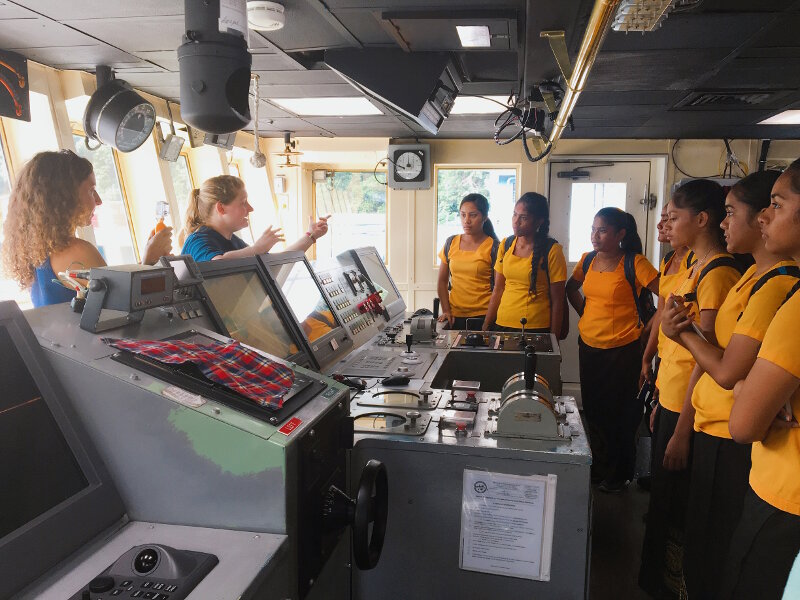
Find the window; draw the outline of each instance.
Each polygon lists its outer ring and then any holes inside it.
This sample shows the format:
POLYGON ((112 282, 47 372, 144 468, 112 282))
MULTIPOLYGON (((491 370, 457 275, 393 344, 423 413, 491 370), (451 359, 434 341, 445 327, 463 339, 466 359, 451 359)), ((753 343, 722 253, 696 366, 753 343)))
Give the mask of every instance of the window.
POLYGON ((186 154, 181 153, 176 162, 168 162, 171 177, 173 184, 173 188, 180 213, 179 215, 174 215, 172 221, 174 223, 173 240, 177 241, 179 231, 183 226, 189 201, 189 196, 194 187, 186 154))
MULTIPOLYGON (((22 310, 28 309, 33 307, 28 290, 20 289, 18 283, 14 280, 6 277, 5 273, 0 272, 0 300, 15 300, 22 310)), ((8 208, 8 203, 11 191, 11 182, 6 162, 5 153, 3 152, 2 160, 0 160, 0 246, 2 246, 3 240, 3 224, 8 208)))
POLYGON ((592 250, 590 235, 594 216, 599 209, 607 207, 614 207, 625 210, 626 198, 626 183, 622 182, 606 183, 584 183, 572 183, 570 198, 569 245, 568 262, 577 262, 584 253, 592 250))
MULTIPOLYGON (((252 212, 248 220, 248 226, 236 232, 236 235, 249 245, 253 245, 255 240, 253 235, 252 218, 252 212)), ((230 161, 228 164, 229 170, 229 174, 243 180, 244 181, 239 164, 236 162, 230 161)), ((252 190, 248 190, 248 200, 251 205, 255 206, 256 204, 250 196, 252 190)))
POLYGON ((320 239, 316 245, 317 259, 335 256, 348 249, 374 245, 384 262, 386 260, 387 226, 387 199, 386 184, 379 182, 374 176, 373 172, 360 172, 336 171, 323 182, 315 182, 314 187, 314 198, 312 208, 316 217, 330 214, 329 225, 329 233, 320 239))
POLYGON ((49 99, 46 95, 30 90, 30 102, 31 122, 26 122, 10 119, 3 119, 6 134, 11 152, 12 165, 17 171, 38 152, 59 150, 49 99))
POLYGON ((128 216, 113 150, 105 145, 93 151, 87 148, 83 136, 73 134, 77 154, 89 160, 93 164, 98 193, 102 201, 102 205, 96 208, 92 222, 97 248, 108 264, 130 264, 138 262, 134 248, 128 216))
POLYGON ((516 189, 517 169, 509 168, 471 169, 457 168, 437 168, 436 184, 437 210, 437 238, 436 243, 437 253, 448 237, 462 232, 459 213, 459 205, 464 196, 471 193, 480 193, 488 199, 490 204, 489 216, 499 239, 512 235, 511 218, 517 195, 516 189))

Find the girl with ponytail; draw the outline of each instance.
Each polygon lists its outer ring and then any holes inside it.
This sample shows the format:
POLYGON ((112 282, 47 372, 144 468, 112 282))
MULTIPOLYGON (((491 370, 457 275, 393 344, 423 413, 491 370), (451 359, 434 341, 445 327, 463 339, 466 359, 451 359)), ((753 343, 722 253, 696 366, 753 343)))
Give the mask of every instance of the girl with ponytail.
POLYGON ((468 329, 467 320, 475 319, 478 324, 482 323, 485 317, 492 291, 493 263, 497 254, 498 242, 493 226, 489 217, 489 202, 482 194, 472 193, 462 199, 459 210, 463 234, 448 237, 439 255, 441 262, 439 271, 437 288, 441 306, 439 321, 445 322, 445 329, 468 329))
MULTIPOLYGON (((223 175, 206 180, 199 189, 193 189, 190 194, 184 227, 179 239, 183 246, 181 253, 191 255, 196 262, 227 258, 237 258, 266 253, 278 242, 285 241, 280 228, 268 227, 251 247, 234 233, 248 226, 248 214, 254 210, 249 203, 244 183, 239 177, 223 175)), ((309 229, 304 236, 286 248, 286 250, 306 250, 328 231, 327 216, 316 222, 309 218, 309 229)))
MULTIPOLYGON (((659 391, 659 400, 653 421, 651 496, 639 578, 640 586, 651 595, 678 598, 686 593, 681 561, 673 558, 683 554, 685 524, 689 494, 690 470, 694 433, 694 408, 691 401, 693 390, 702 373, 690 351, 669 337, 664 343, 656 385, 659 391), (663 567, 668 564, 673 566, 669 572, 663 567)), ((668 211, 668 228, 672 247, 688 247, 693 258, 689 268, 678 276, 672 292, 666 300, 665 317, 674 304, 680 309, 686 308, 706 338, 716 346, 715 324, 717 313, 729 292, 742 275, 738 261, 726 251, 722 222, 725 217, 725 193, 722 187, 710 180, 698 179, 684 184, 674 192, 668 211)))
POLYGON ((527 192, 521 196, 515 205, 512 220, 513 235, 501 241, 495 266, 495 284, 483 328, 487 331, 495 322, 498 330, 520 331, 524 319, 526 331, 548 333, 552 332, 560 339, 565 338, 564 316, 566 312, 565 301, 566 262, 561 245, 549 236, 549 206, 546 197, 534 192, 527 192))
POLYGON ((633 216, 617 208, 603 208, 596 214, 591 231, 592 252, 583 254, 567 284, 567 297, 579 316, 579 364, 582 399, 593 456, 592 479, 604 492, 621 492, 633 476, 635 461, 635 433, 643 413, 643 406, 636 402, 642 355, 642 337, 645 331, 645 316, 639 299, 643 288, 658 293, 659 273, 642 254, 642 246, 633 216))

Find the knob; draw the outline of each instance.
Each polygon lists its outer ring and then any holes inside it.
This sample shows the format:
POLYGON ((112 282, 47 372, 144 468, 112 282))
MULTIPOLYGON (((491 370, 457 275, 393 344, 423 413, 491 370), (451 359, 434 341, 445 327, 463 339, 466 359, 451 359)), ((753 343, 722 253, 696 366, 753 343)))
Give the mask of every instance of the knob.
POLYGON ((89 593, 103 593, 110 590, 114 588, 115 584, 115 580, 109 576, 98 576, 89 583, 89 593))
POLYGON ((421 397, 419 403, 421 405, 423 405, 430 404, 431 400, 430 398, 432 394, 432 390, 422 390, 424 391, 420 391, 421 397))
POLYGON ((419 417, 420 419, 421 413, 418 411, 408 411, 407 413, 406 411, 406 416, 410 421, 410 427, 416 427, 416 422, 419 417))
POLYGON ((465 436, 467 433, 467 427, 466 429, 467 424, 465 422, 461 421, 456 424, 455 434, 459 436, 465 436))
POLYGON ((387 337, 392 344, 394 344, 396 340, 397 332, 388 332, 386 333, 387 337))
POLYGON ((524 317, 523 316, 520 320, 520 324, 522 325, 523 329, 524 327, 527 323, 527 319, 524 317))

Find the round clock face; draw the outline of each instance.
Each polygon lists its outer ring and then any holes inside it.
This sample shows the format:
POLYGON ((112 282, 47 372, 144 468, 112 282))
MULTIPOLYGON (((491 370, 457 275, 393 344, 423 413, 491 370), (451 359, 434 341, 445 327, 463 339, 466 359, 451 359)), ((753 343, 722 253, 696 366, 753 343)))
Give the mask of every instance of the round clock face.
POLYGON ((413 180, 419 177, 423 168, 422 158, 417 154, 410 151, 399 153, 396 159, 394 168, 396 176, 408 181, 413 180))
POLYGON ((155 111, 153 107, 150 103, 142 103, 131 110, 124 116, 120 123, 116 133, 115 145, 121 152, 127 152, 138 148, 149 136, 153 129, 155 122, 155 111))

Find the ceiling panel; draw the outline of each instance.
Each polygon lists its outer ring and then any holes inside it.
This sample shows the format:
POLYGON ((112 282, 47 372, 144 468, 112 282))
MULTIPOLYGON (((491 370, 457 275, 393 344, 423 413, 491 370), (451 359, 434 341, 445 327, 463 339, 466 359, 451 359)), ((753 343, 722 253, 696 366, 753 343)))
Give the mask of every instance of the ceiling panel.
POLYGON ((139 58, 110 46, 95 43, 91 45, 63 47, 57 46, 43 48, 27 49, 24 53, 28 59, 62 69, 93 70, 97 64, 105 64, 117 68, 129 67, 140 64, 139 58))
POLYGON ((58 21, 63 21, 81 19, 99 19, 119 17, 153 16, 172 15, 184 15, 184 0, 140 0, 130 1, 94 0, 15 0, 16 3, 31 9, 58 21))
POLYGON ((345 37, 314 8, 310 2, 297 2, 285 5, 285 18, 286 24, 283 29, 273 32, 263 32, 264 36, 279 48, 286 52, 308 49, 315 49, 353 46, 352 42, 345 37))
POLYGON ((178 71, 179 67, 177 56, 177 52, 174 50, 165 50, 163 51, 137 51, 134 55, 145 61, 150 62, 170 71, 178 71))
POLYGON ((278 98, 332 97, 358 97, 363 95, 352 86, 346 83, 340 84, 314 85, 282 85, 276 84, 265 86, 262 93, 265 97, 278 98))
POLYGON ((147 51, 162 51, 175 50, 180 44, 185 29, 183 14, 179 15, 158 17, 146 16, 124 18, 112 18, 77 21, 73 20, 65 21, 67 25, 74 27, 110 44, 130 52, 147 51))
POLYGON ((96 44, 96 40, 78 31, 54 21, 44 18, 34 19, 11 19, 0 21, 0 47, 13 50, 30 48, 80 46, 96 44))

